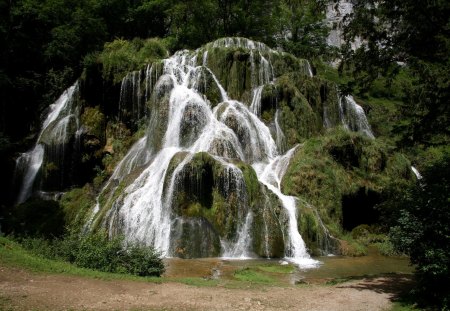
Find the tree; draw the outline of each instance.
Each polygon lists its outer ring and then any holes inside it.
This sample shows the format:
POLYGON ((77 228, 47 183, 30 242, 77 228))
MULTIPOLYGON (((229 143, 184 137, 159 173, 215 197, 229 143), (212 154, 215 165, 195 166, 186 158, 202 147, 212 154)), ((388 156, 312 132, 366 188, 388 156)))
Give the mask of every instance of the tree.
POLYGON ((450 3, 446 1, 406 0, 355 0, 354 5, 354 13, 346 18, 345 37, 348 43, 357 37, 361 38, 363 43, 361 47, 354 52, 349 45, 343 50, 344 60, 341 70, 347 68, 353 74, 354 79, 350 84, 350 89, 358 89, 360 95, 364 95, 374 80, 382 75, 392 78, 403 68, 407 70, 412 83, 405 85, 404 95, 406 94, 401 111, 404 116, 404 122, 398 126, 397 130, 403 137, 403 144, 410 145, 420 143, 426 146, 447 144, 449 140, 450 129, 449 125, 450 77, 450 3))
POLYGON ((434 304, 440 307, 450 307, 450 287, 448 283, 450 276, 450 210, 449 206, 450 198, 450 154, 448 153, 441 159, 437 160, 435 164, 427 168, 423 173, 423 178, 415 185, 406 191, 401 199, 392 197, 392 203, 401 207, 399 220, 390 233, 391 239, 396 249, 409 255, 411 263, 416 265, 416 274, 418 285, 416 289, 417 297, 421 298, 423 303, 434 304))
POLYGON ((280 4, 281 12, 279 22, 279 27, 278 44, 285 50, 299 57, 310 59, 321 57, 327 58, 333 55, 333 49, 327 45, 326 40, 329 30, 324 21, 325 17, 325 9, 326 1, 296 0, 285 0, 280 4))
POLYGON ((410 255, 411 263, 415 264, 418 283, 415 298, 422 298, 424 303, 449 307, 450 231, 449 187, 450 159, 448 145, 450 141, 450 80, 450 2, 441 0, 434 1, 418 0, 355 0, 353 13, 345 19, 345 38, 348 43, 358 36, 362 41, 362 47, 352 51, 349 43, 343 50, 344 59, 340 70, 352 73, 353 79, 347 87, 363 97, 374 81, 382 75, 389 82, 401 72, 406 75, 405 82, 402 87, 403 101, 399 108, 402 115, 401 120, 394 129, 401 137, 398 147, 409 148, 412 154, 421 156, 421 165, 423 177, 415 186, 397 191, 388 204, 395 213, 400 211, 396 225, 391 230, 392 240, 397 249, 410 255))

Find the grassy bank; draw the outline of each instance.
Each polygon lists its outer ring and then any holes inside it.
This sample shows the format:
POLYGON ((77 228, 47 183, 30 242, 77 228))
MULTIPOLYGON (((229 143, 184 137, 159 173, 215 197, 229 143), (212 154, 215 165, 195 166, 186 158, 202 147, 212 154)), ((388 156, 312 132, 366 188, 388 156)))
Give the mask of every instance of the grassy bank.
POLYGON ((107 280, 127 280, 151 282, 161 282, 161 279, 156 277, 141 277, 125 274, 112 273, 102 272, 94 270, 76 267, 75 265, 62 261, 52 260, 37 256, 22 248, 19 244, 4 237, 0 237, 0 264, 12 267, 22 268, 32 272, 42 273, 59 274, 95 278, 107 280))

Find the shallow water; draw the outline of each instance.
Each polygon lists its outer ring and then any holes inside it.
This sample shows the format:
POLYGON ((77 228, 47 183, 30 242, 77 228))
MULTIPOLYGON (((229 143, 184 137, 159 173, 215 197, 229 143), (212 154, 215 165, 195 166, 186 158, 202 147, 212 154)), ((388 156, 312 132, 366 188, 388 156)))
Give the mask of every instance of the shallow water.
MULTIPOLYGON (((375 252, 370 252, 369 255, 361 257, 348 257, 338 256, 316 257, 321 263, 319 267, 308 269, 300 269, 296 267, 293 272, 288 274, 279 273, 261 272, 276 277, 278 280, 289 283, 295 283, 299 281, 306 282, 324 282, 334 279, 356 277, 369 276, 392 273, 403 274, 411 274, 414 268, 409 265, 408 258, 402 257, 387 257, 380 255, 375 252)), ((228 280, 233 279, 234 271, 245 268, 257 268, 260 266, 273 266, 285 264, 284 260, 274 259, 258 259, 232 260, 219 258, 186 259, 172 258, 165 259, 166 267, 166 272, 164 276, 170 278, 176 278, 197 277, 228 280)))

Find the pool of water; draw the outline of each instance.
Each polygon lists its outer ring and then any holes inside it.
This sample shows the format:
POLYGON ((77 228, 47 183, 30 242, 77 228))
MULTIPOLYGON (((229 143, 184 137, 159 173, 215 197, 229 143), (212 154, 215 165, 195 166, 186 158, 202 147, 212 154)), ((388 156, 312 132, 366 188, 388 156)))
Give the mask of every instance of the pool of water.
MULTIPOLYGON (((307 282, 325 282, 333 279, 385 274, 391 273, 404 274, 411 274, 414 268, 409 265, 408 259, 403 257, 387 257, 380 255, 374 251, 370 251, 368 256, 358 257, 328 256, 314 258, 321 263, 315 268, 303 269, 295 266, 292 273, 285 274, 277 273, 268 273, 277 276, 277 279, 290 283, 295 283, 300 281, 307 282)), ((165 259, 166 269, 164 276, 168 278, 175 278, 198 277, 213 279, 233 279, 234 272, 239 269, 248 268, 258 269, 261 266, 274 266, 286 264, 284 260, 276 259, 253 259, 237 260, 218 258, 186 259, 171 258, 165 259)))

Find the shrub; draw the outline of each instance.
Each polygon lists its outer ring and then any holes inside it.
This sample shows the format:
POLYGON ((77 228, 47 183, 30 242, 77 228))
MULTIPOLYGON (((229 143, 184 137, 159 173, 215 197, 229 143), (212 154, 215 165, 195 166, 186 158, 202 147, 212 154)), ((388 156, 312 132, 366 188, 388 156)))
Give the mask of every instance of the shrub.
POLYGON ((392 198, 392 205, 401 208, 400 216, 396 225, 390 231, 391 240, 397 250, 409 254, 411 263, 416 265, 417 286, 415 292, 417 298, 421 298, 423 303, 435 305, 445 309, 450 307, 450 288, 447 283, 450 278, 450 211, 449 207, 450 197, 450 155, 446 154, 441 159, 437 159, 433 164, 422 172, 423 177, 416 185, 405 190, 402 197, 392 198))
POLYGON ((137 70, 144 65, 150 63, 168 56, 167 50, 162 40, 154 38, 145 40, 140 39, 136 39, 129 41, 121 39, 117 39, 111 42, 105 44, 103 52, 98 56, 98 60, 103 66, 103 77, 106 79, 110 79, 115 83, 120 82, 125 75, 130 71, 137 70))
POLYGON ((133 274, 139 276, 161 276, 165 270, 164 264, 159 254, 151 247, 135 244, 128 245, 128 247, 124 247, 124 241, 123 237, 116 237, 109 239, 106 232, 102 231, 90 235, 81 237, 73 233, 65 235, 63 238, 50 240, 39 238, 32 238, 28 237, 20 239, 22 246, 34 254, 45 258, 66 261, 74 264, 80 267, 97 270, 105 272, 133 274))
POLYGON ((140 276, 155 276, 159 277, 165 270, 164 264, 160 258, 160 254, 150 247, 142 246, 135 244, 130 246, 123 252, 120 265, 127 273, 140 276))
POLYGON ((119 263, 119 259, 122 251, 122 240, 118 238, 108 239, 107 235, 103 232, 101 232, 82 238, 80 241, 74 263, 78 266, 91 269, 107 272, 116 272, 119 263))

